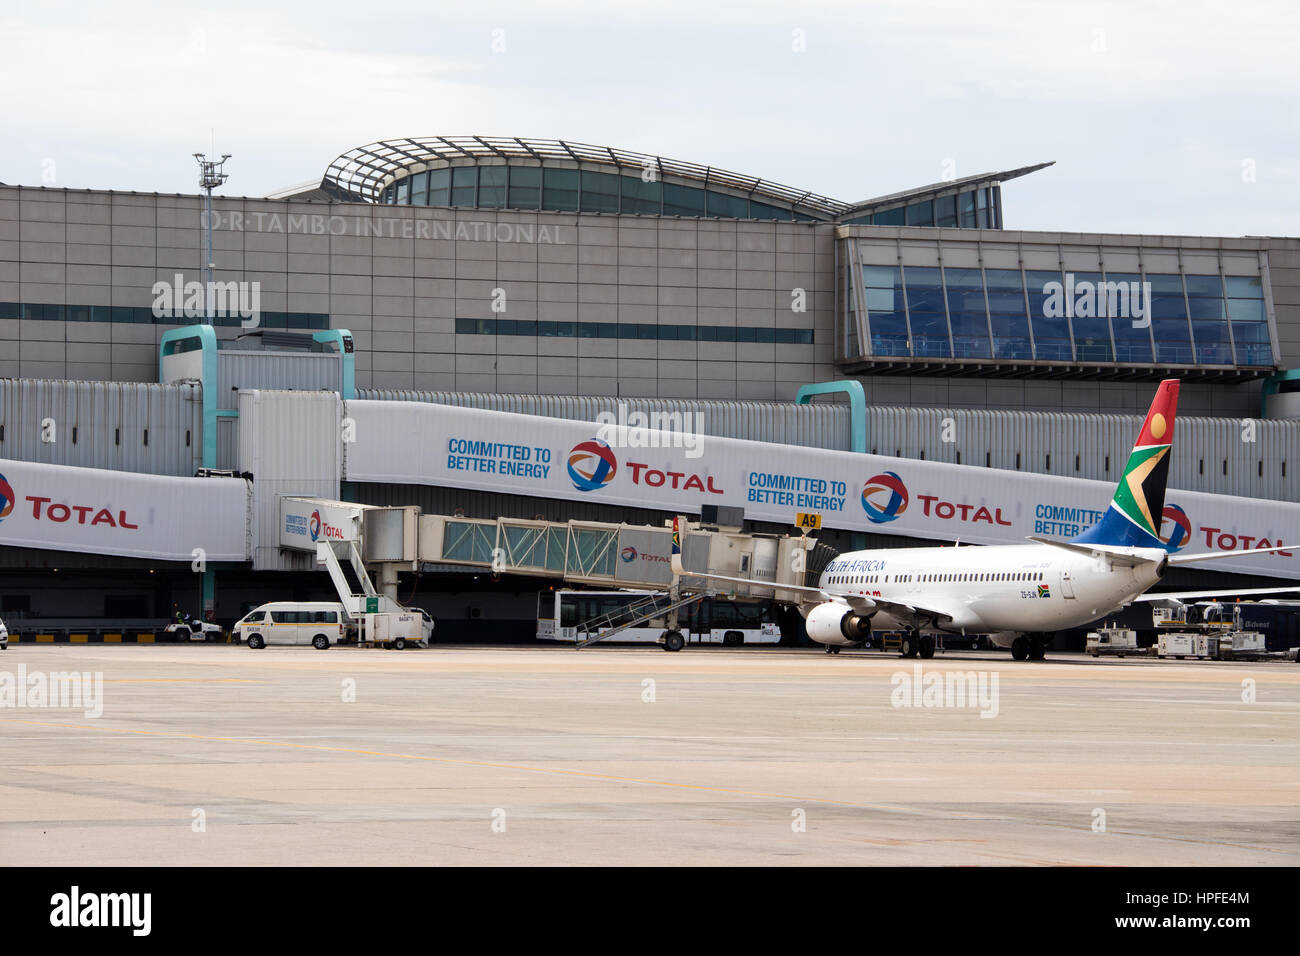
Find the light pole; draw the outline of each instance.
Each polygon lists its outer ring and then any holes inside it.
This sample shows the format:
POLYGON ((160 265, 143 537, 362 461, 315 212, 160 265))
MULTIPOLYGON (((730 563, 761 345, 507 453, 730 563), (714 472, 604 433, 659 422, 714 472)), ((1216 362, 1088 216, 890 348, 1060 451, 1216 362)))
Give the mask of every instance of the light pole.
POLYGON ((215 266, 213 253, 212 224, 212 190, 226 182, 229 176, 223 170, 224 163, 230 158, 230 154, 223 154, 219 161, 209 160, 205 154, 195 152, 194 157, 201 167, 200 187, 205 191, 205 226, 204 237, 205 243, 203 261, 201 272, 204 291, 205 317, 210 325, 213 315, 213 271, 215 266))

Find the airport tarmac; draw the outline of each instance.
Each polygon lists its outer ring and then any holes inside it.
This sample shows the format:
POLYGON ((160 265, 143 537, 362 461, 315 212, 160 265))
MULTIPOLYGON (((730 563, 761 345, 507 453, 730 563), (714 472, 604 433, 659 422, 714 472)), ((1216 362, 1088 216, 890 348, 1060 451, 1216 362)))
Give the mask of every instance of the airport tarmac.
POLYGON ((451 864, 846 865, 890 864, 1293 865, 1300 863, 1300 665, 1095 659, 1072 654, 1018 664, 1002 653, 961 653, 921 662, 865 651, 705 649, 517 647, 445 647, 401 651, 220 646, 13 646, 0 657, 0 674, 102 673, 102 716, 86 716, 81 708, 0 707, 0 863, 7 865, 451 864), (931 674, 971 672, 985 694, 973 703, 937 695, 931 674))

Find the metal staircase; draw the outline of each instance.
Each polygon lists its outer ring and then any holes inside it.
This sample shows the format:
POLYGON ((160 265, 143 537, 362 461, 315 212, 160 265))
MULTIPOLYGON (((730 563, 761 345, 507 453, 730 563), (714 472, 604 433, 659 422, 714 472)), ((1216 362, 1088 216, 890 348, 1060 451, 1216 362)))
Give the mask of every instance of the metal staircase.
POLYGON ((674 599, 667 592, 649 595, 643 599, 580 624, 577 629, 578 633, 590 633, 595 632, 595 636, 576 642, 575 647, 579 649, 615 636, 620 633, 650 620, 699 602, 713 593, 700 591, 674 599))

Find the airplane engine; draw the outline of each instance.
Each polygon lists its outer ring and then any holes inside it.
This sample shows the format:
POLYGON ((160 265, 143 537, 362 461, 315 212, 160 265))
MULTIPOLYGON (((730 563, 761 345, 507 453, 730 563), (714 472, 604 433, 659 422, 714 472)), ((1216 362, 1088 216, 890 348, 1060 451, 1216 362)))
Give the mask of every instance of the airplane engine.
POLYGON ((808 636, 813 640, 825 645, 846 645, 859 643, 868 639, 871 632, 870 617, 857 614, 846 605, 833 602, 825 602, 815 607, 808 613, 805 623, 808 636))

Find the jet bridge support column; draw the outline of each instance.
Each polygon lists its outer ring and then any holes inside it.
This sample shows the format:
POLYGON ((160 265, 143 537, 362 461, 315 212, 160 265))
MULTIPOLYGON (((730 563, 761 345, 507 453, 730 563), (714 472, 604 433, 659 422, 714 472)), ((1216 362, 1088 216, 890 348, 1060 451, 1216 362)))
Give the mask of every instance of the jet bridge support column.
POLYGON ((398 587, 398 565, 391 563, 382 563, 379 568, 379 591, 395 604, 397 603, 398 587))

